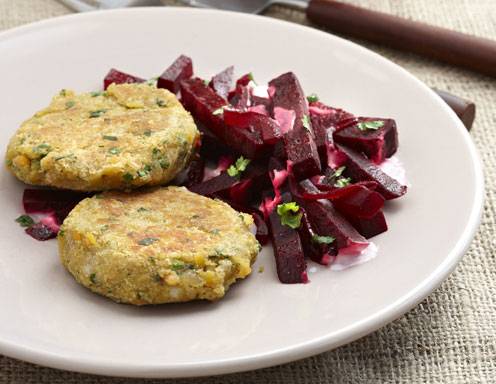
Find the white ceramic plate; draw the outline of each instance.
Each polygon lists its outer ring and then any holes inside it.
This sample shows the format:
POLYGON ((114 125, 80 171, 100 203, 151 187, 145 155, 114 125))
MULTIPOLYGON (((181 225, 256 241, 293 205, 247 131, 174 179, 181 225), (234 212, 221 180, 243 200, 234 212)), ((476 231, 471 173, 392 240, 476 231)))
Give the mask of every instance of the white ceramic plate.
POLYGON ((15 29, 0 35, 2 87, 0 94, 0 145, 2 149, 22 121, 44 106, 62 87, 82 91, 97 90, 110 66, 145 77, 156 76, 182 52, 193 57, 197 74, 208 76, 234 63, 239 75, 251 70, 261 82, 290 69, 298 74, 307 93, 316 92, 325 101, 363 115, 395 117, 399 126, 401 156, 413 186, 402 200, 389 203, 386 209, 390 231, 375 238, 380 255, 369 263, 340 273, 319 268, 308 285, 283 285, 277 281, 271 249, 266 247, 259 257, 252 276, 235 286, 221 302, 141 308, 115 304, 80 287, 58 262, 55 240, 41 243, 26 236, 13 220, 20 214, 23 185, 1 169, 0 230, 0 353, 56 368, 111 375, 151 377, 171 377, 209 375, 260 368, 303 358, 350 342, 390 322, 418 303, 445 279, 466 251, 480 220, 483 191, 481 167, 472 141, 455 114, 426 86, 404 70, 372 52, 334 36, 308 28, 266 18, 224 12, 166 8, 109 11, 63 17, 15 29), (260 265, 265 266, 265 273, 256 273, 260 265))

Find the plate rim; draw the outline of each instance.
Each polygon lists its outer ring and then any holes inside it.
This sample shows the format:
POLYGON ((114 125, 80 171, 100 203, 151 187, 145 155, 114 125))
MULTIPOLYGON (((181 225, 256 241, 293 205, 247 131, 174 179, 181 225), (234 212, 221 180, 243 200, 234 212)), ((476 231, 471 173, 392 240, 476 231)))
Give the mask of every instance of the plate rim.
POLYGON ((372 55, 392 70, 401 72, 426 91, 434 102, 450 116, 454 126, 459 130, 470 155, 475 182, 474 201, 462 235, 440 265, 412 290, 380 311, 345 328, 337 335, 329 334, 283 348, 241 357, 196 363, 152 364, 140 363, 124 365, 117 360, 84 358, 79 360, 74 360, 63 355, 17 344, 0 339, 0 354, 32 363, 53 368, 91 374, 122 377, 151 378, 170 378, 195 377, 226 374, 264 368, 287 363, 331 350, 356 340, 379 329, 403 315, 423 300, 439 286, 452 272, 469 248, 481 222, 484 202, 484 181, 482 160, 470 135, 456 115, 427 85, 404 68, 381 55, 363 46, 325 31, 288 21, 257 15, 210 9, 200 9, 185 7, 161 6, 163 7, 138 7, 95 11, 83 13, 73 13, 42 20, 23 25, 0 32, 0 42, 51 25, 63 24, 72 20, 90 18, 97 14, 108 13, 126 14, 153 12, 207 13, 224 14, 233 17, 247 18, 260 22, 283 25, 325 37, 348 45, 372 55))

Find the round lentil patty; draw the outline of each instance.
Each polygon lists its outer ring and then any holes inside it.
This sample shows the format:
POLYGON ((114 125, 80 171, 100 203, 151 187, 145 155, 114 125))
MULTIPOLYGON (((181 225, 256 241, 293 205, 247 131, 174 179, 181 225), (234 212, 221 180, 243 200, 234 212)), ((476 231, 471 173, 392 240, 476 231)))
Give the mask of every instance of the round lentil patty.
POLYGON ((195 194, 182 187, 171 187, 130 192, 106 192, 84 200, 77 205, 64 221, 58 236, 59 251, 62 263, 78 282, 95 292, 118 302, 140 305, 190 301, 198 299, 216 300, 222 298, 230 285, 238 279, 244 278, 251 273, 251 266, 261 248, 252 232, 253 220, 250 215, 239 213, 223 202, 195 194))
POLYGON ((76 95, 73 91, 63 90, 54 97, 50 105, 23 123, 9 143, 6 156, 6 164, 15 176, 29 184, 85 191, 97 191, 115 189, 130 189, 143 186, 163 185, 173 179, 188 163, 193 150, 199 139, 199 133, 191 116, 182 106, 175 96, 168 91, 144 84, 113 84, 104 92, 95 92, 76 95))

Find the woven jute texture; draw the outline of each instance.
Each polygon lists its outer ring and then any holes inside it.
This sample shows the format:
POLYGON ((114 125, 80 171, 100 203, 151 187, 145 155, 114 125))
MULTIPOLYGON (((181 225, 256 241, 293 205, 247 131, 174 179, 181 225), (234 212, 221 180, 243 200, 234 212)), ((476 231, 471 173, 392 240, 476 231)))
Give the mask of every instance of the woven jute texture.
MULTIPOLYGON (((430 86, 446 90, 475 101, 478 109, 476 122, 471 133, 484 162, 486 181, 486 200, 481 227, 470 249, 451 277, 422 303, 397 321, 358 341, 330 352, 287 365, 233 375, 187 380, 150 380, 146 383, 242 383, 246 384, 339 383, 496 383, 496 238, 496 80, 411 55, 360 42, 409 70, 430 86)), ((469 33, 496 39, 496 0, 354 0, 352 3, 469 33)), ((142 380, 101 377, 67 372, 41 367, 0 356, 0 383, 32 384, 37 383, 63 384, 84 383, 138 383, 142 380)), ((0 30, 37 20, 69 13, 71 12, 53 0, 0 0, 0 30)), ((274 7, 267 12, 269 16, 306 24, 305 15, 301 12, 281 7, 274 7)), ((170 0, 171 6, 179 2, 170 0)))

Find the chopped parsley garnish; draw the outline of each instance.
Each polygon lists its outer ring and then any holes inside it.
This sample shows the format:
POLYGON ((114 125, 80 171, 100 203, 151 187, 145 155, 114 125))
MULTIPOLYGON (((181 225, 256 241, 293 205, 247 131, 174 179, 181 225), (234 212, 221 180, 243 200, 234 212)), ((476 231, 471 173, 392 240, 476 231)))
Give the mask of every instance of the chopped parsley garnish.
POLYGON ((232 164, 227 170, 228 175, 232 177, 238 177, 242 174, 241 173, 245 171, 251 160, 250 159, 246 159, 242 156, 241 156, 236 160, 235 164, 232 164))
POLYGON ((149 237, 150 238, 145 238, 139 241, 138 240, 138 244, 144 246, 148 246, 154 243, 159 240, 157 238, 153 238, 149 237))
POLYGON ((143 207, 141 207, 136 211, 141 212, 145 212, 149 210, 143 207))
POLYGON ((110 148, 108 152, 111 154, 116 155, 120 153, 121 151, 121 149, 117 147, 113 147, 111 148, 110 148))
POLYGON ((96 275, 95 273, 91 273, 89 277, 92 284, 96 284, 96 275))
POLYGON ((105 95, 105 92, 103 91, 95 91, 90 93, 91 97, 96 97, 105 95))
POLYGON ((128 173, 127 173, 123 175, 123 179, 125 182, 129 182, 133 181, 134 178, 132 174, 128 173))
POLYGON ((312 236, 312 240, 314 243, 321 244, 330 244, 334 242, 335 240, 335 238, 331 236, 324 236, 314 235, 312 236))
POLYGON ((150 137, 152 133, 151 130, 147 130, 143 132, 144 136, 150 137))
POLYGON ((343 173, 346 168, 345 166, 342 166, 340 167, 336 170, 335 171, 333 175, 334 177, 339 178, 343 173))
POLYGON ((277 207, 277 212, 280 217, 281 224, 289 227, 293 229, 296 229, 300 227, 301 221, 303 214, 300 210, 300 208, 294 201, 289 203, 279 204, 277 207))
POLYGON ((29 227, 33 225, 35 223, 33 219, 28 215, 20 215, 15 221, 20 224, 21 227, 29 227))
POLYGON ((55 158, 55 161, 57 161, 67 158, 72 157, 75 155, 73 154, 70 154, 61 156, 55 158))
POLYGON ((97 118, 101 116, 102 114, 106 113, 106 110, 104 109, 100 109, 102 110, 91 111, 89 115, 90 118, 97 118))
POLYGON ((152 169, 150 165, 145 165, 143 169, 137 172, 139 177, 144 177, 150 173, 152 169))
POLYGON ((159 161, 159 163, 162 169, 165 169, 169 168, 170 164, 168 160, 164 158, 159 161))
POLYGON ((156 99, 156 102, 157 106, 162 107, 166 107, 167 105, 165 101, 161 99, 156 99))
POLYGON ((64 97, 68 94, 67 93, 66 89, 62 89, 59 93, 60 96, 64 97))
POLYGON ((250 81, 251 81, 257 85, 256 80, 255 82, 254 76, 252 72, 250 72, 249 74, 248 72, 248 77, 250 81))
POLYGON ((63 237, 65 233, 65 231, 61 229, 60 231, 59 229, 58 236, 63 237))
POLYGON ((346 168, 345 166, 342 166, 337 169, 334 172, 333 176, 332 176, 335 180, 334 185, 335 187, 340 188, 344 187, 350 184, 351 182, 351 178, 342 176, 346 168))
POLYGON ((341 188, 347 186, 351 183, 351 178, 340 177, 335 183, 334 186, 338 188, 341 188))
POLYGON ((146 84, 150 86, 155 86, 159 78, 157 75, 156 77, 150 78, 150 79, 146 81, 146 84))
POLYGON ((304 115, 301 120, 304 128, 308 131, 310 131, 311 121, 310 122, 310 117, 308 115, 304 115))
POLYGON ((181 271, 179 270, 185 269, 185 264, 183 262, 179 261, 174 261, 171 266, 172 270, 177 271, 181 271))
POLYGON ((51 150, 51 146, 49 144, 43 143, 34 148, 34 152, 39 154, 43 156, 43 157, 47 155, 51 150))
POLYGON ((115 136, 107 135, 105 135, 104 134, 103 139, 111 141, 116 141, 119 139, 115 136))
POLYGON ((67 101, 65 104, 66 108, 69 109, 76 105, 75 101, 67 101))
POLYGON ((308 102, 310 103, 319 101, 319 97, 314 93, 313 93, 307 96, 307 98, 308 102))
POLYGON ((208 80, 203 80, 203 82, 205 86, 209 86, 210 81, 208 80))
POLYGON ((226 107, 227 106, 222 106, 224 107, 221 107, 212 112, 213 115, 223 115, 224 111, 224 110, 226 107))
POLYGON ((384 121, 379 120, 375 120, 373 121, 362 121, 357 124, 358 129, 362 131, 364 131, 368 129, 371 130, 377 130, 380 128, 384 126, 384 121))

